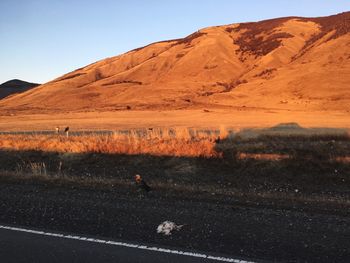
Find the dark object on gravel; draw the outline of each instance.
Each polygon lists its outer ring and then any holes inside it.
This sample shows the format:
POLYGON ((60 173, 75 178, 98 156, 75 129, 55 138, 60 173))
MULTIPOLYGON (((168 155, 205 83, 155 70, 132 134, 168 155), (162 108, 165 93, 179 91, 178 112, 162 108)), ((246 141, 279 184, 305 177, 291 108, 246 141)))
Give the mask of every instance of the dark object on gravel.
POLYGON ((142 179, 140 175, 136 174, 138 175, 135 175, 135 180, 136 184, 140 190, 148 192, 152 190, 150 186, 142 179))

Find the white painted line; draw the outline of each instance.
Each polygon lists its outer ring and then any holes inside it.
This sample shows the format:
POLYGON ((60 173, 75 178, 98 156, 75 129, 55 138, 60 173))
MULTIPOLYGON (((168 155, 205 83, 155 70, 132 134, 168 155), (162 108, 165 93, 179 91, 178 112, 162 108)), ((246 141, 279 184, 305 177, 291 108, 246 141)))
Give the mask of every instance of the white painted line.
POLYGON ((60 238, 70 239, 83 241, 90 242, 112 245, 124 247, 133 248, 146 250, 159 252, 187 256, 207 259, 224 262, 243 263, 253 263, 255 262, 230 258, 213 256, 205 254, 168 249, 165 248, 151 247, 143 245, 139 245, 122 242, 108 240, 91 238, 81 236, 60 234, 22 228, 0 225, 0 229, 10 230, 15 231, 24 232, 39 235, 48 236, 60 238))

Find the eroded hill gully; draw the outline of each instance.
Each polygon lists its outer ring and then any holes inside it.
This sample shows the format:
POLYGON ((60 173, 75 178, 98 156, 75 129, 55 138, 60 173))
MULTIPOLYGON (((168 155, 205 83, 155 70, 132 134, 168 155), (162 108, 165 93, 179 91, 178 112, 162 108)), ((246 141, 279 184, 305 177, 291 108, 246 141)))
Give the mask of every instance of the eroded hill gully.
MULTIPOLYGON (((113 78, 118 75, 125 72, 130 71, 137 67, 139 67, 160 55, 170 50, 174 45, 171 45, 166 49, 156 54, 154 53, 149 57, 143 61, 137 64, 133 65, 129 67, 123 72, 118 72, 114 74, 104 78, 102 74, 97 72, 96 74, 101 77, 95 77, 96 80, 94 84, 95 86, 100 81, 105 81, 109 79, 109 78, 113 78)), ((104 83, 100 86, 109 86, 119 84, 127 84, 125 83, 141 85, 146 84, 141 81, 133 80, 114 80, 108 83, 104 83)), ((59 81, 73 78, 81 76, 88 73, 78 73, 73 75, 62 79, 58 79, 57 81, 59 81)), ((91 83, 90 83, 78 86, 79 88, 84 87, 91 85, 91 83)), ((137 51, 139 51, 136 49, 129 52, 137 51)), ((154 44, 159 43, 163 43, 161 42, 157 42, 154 44)), ((171 41, 168 42, 172 42, 172 39, 171 41)))

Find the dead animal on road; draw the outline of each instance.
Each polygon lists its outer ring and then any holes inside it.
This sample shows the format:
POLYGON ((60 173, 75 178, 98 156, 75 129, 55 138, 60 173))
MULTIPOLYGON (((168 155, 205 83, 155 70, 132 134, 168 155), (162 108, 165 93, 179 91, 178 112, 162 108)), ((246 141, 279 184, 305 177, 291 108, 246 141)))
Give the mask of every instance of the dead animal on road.
POLYGON ((139 174, 136 174, 135 177, 135 182, 139 190, 140 190, 148 192, 152 190, 150 186, 145 182, 139 174))
POLYGON ((174 230, 180 231, 179 230, 185 225, 176 225, 176 223, 169 221, 163 221, 157 228, 157 233, 166 235, 167 236, 172 234, 170 233, 174 230))

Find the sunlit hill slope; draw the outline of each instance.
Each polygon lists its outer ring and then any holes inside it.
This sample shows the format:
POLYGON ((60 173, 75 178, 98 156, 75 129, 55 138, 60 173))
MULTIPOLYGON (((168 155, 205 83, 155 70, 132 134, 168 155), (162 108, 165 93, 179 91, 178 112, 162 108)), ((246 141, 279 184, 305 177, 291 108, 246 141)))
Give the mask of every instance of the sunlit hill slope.
POLYGON ((350 11, 333 16, 316 18, 287 17, 251 23, 234 24, 204 28, 182 39, 158 42, 120 55, 102 60, 64 75, 56 79, 24 93, 9 97, 0 101, 0 110, 13 110, 33 112, 65 110, 70 111, 136 109, 170 109, 223 107, 304 110, 333 110, 350 111, 350 11))

